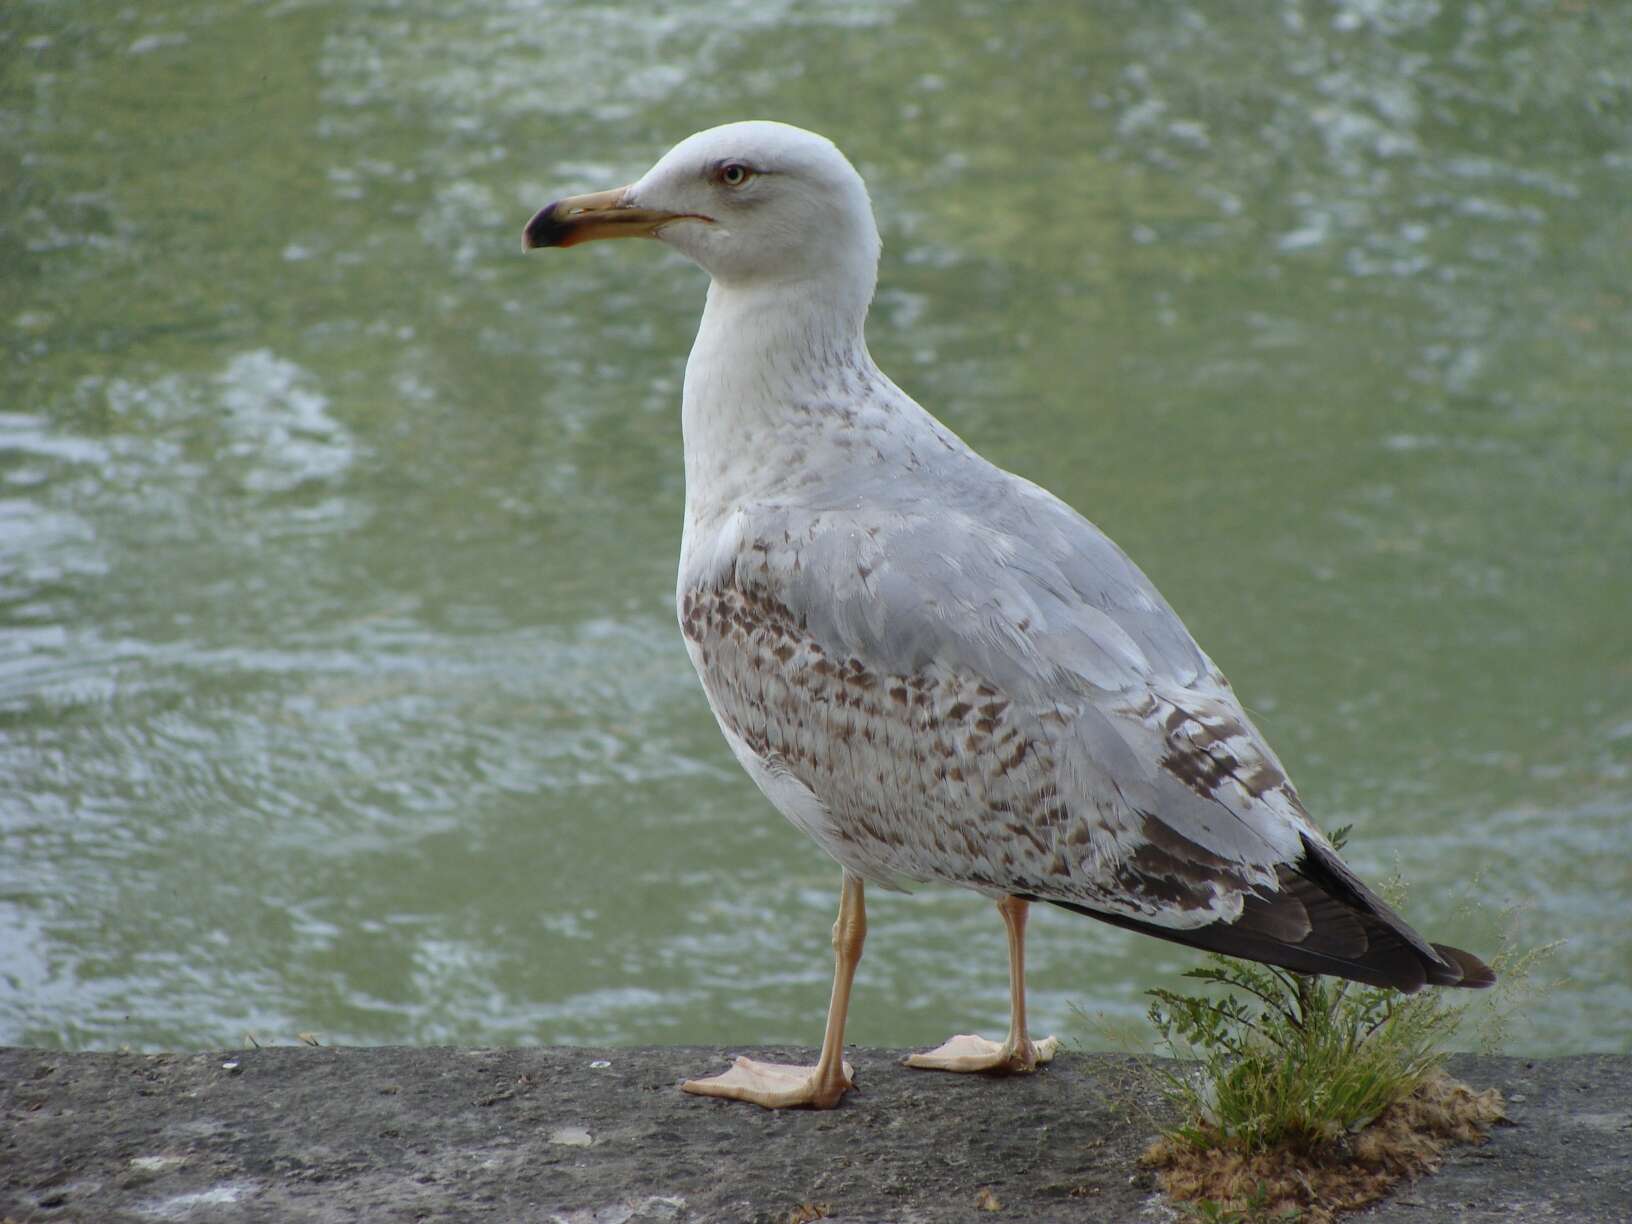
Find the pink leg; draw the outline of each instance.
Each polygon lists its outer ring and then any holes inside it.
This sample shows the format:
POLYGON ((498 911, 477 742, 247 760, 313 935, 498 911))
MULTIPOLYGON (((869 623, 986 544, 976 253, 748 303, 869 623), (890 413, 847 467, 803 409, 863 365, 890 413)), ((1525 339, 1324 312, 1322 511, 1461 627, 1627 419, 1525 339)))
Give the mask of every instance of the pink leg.
POLYGON ((761 1062, 738 1056, 731 1068, 718 1076, 685 1082, 682 1087, 685 1092, 748 1101, 769 1108, 801 1107, 822 1109, 833 1108, 852 1085, 853 1068, 842 1059, 844 1029, 854 974, 860 960, 866 932, 863 880, 846 872, 843 879, 840 907, 832 938, 836 961, 833 987, 821 1053, 815 1067, 761 1062))
POLYGON ((904 1061, 910 1067, 962 1072, 1029 1073, 1040 1064, 1050 1061, 1059 1047, 1058 1039, 1052 1036, 1033 1043, 1027 1033, 1025 994, 1024 935, 1030 903, 1013 897, 1004 897, 996 903, 1005 924, 1008 940, 1011 997, 1011 1023, 1005 1043, 1000 1044, 978 1036, 966 1034, 955 1036, 931 1052, 913 1055, 904 1061))

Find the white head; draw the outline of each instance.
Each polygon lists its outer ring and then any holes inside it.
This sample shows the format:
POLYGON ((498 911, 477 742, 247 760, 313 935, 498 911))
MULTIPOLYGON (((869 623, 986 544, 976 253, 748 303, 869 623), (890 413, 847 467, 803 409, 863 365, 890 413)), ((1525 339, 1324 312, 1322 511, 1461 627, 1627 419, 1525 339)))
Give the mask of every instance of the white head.
POLYGON ((525 246, 567 246, 599 238, 644 236, 661 239, 701 265, 722 288, 820 284, 868 303, 875 282, 880 240, 864 182, 842 153, 826 137, 769 120, 732 123, 700 132, 676 145, 636 182, 622 189, 558 200, 533 217, 524 234, 525 246))

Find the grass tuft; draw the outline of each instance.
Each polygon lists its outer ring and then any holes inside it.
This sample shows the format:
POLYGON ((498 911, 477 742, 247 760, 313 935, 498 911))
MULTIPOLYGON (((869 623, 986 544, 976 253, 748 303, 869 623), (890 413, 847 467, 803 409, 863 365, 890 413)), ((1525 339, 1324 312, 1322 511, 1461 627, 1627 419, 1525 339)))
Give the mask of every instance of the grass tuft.
POLYGON ((1213 963, 1183 975, 1230 992, 1219 998, 1155 989, 1148 1015, 1164 1043, 1176 1053, 1196 1058, 1196 1069, 1161 1069, 1164 1090, 1188 1119, 1173 1130, 1174 1137, 1201 1147, 1231 1145, 1249 1153, 1279 1146, 1306 1153, 1366 1126, 1390 1105, 1410 1095, 1442 1061, 1439 1045, 1456 1027, 1459 1017, 1435 992, 1405 997, 1397 992, 1211 956, 1213 963))
POLYGON ((1197 1218, 1228 1224, 1249 1221, 1292 1221, 1327 1224, 1342 1213, 1356 1210, 1384 1196, 1399 1179, 1420 1177, 1437 1170, 1449 1143, 1481 1143, 1489 1127, 1503 1118, 1502 1099, 1494 1088, 1479 1094, 1436 1069, 1423 1078, 1408 1097, 1392 1104, 1360 1132, 1307 1149, 1273 1145, 1249 1151, 1236 1142, 1205 1146, 1169 1133, 1146 1149, 1141 1162, 1157 1170, 1162 1189, 1197 1218))
MULTIPOLYGON (((1326 1221, 1382 1196, 1396 1180, 1433 1171, 1450 1141, 1476 1142, 1502 1114, 1498 1092, 1476 1093, 1443 1074, 1443 1047, 1463 1018, 1440 990, 1411 995, 1209 954, 1205 966, 1184 974, 1209 988, 1201 995, 1154 989, 1148 1015, 1164 1046, 1183 1062, 1151 1065, 1158 1089, 1177 1108, 1178 1118, 1145 1153, 1144 1163, 1157 1169, 1162 1188, 1199 1218, 1219 1221, 1288 1220, 1326 1221)), ((1523 976, 1542 952, 1496 958, 1499 973, 1523 976)), ((1345 829, 1332 837, 1340 846, 1345 829)))

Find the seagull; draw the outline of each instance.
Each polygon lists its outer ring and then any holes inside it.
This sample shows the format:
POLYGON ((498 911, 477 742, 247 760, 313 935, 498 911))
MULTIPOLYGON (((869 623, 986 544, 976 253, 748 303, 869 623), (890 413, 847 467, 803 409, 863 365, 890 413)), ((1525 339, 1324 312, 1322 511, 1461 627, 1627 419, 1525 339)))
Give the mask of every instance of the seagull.
POLYGON ((684 1091, 778 1107, 833 1108, 854 1082, 842 1045, 853 979, 866 935, 864 885, 955 884, 992 898, 1007 931, 1012 1023, 1002 1043, 966 1033, 906 1060, 914 1068, 1024 1074, 1053 1057, 1058 1041, 1028 1036, 1023 939, 1030 905, 1038 901, 1191 947, 1382 987, 1489 986, 1495 975, 1473 954, 1424 940, 1345 865, 1307 814, 1283 767, 1222 675, 1144 573, 1112 540, 1058 497, 981 457, 879 370, 864 339, 882 245, 864 180, 828 138, 778 122, 745 121, 687 137, 630 186, 551 202, 524 226, 527 250, 624 237, 656 238, 703 267, 711 283, 684 379, 682 414, 686 495, 677 587, 678 626, 729 749, 770 802, 842 867, 832 993, 821 1051, 814 1067, 738 1059, 723 1074, 684 1082, 684 1091))

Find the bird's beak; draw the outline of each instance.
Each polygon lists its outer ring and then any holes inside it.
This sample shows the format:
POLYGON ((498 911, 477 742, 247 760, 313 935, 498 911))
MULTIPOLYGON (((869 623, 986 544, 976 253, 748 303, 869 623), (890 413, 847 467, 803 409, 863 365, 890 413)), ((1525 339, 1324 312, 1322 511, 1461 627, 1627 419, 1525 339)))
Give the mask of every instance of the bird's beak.
POLYGON ((548 205, 534 216, 524 228, 523 243, 526 250, 544 247, 568 247, 593 240, 634 237, 654 237, 662 226, 680 219, 713 220, 700 214, 674 212, 630 206, 626 201, 630 186, 612 190, 563 198, 548 205))

